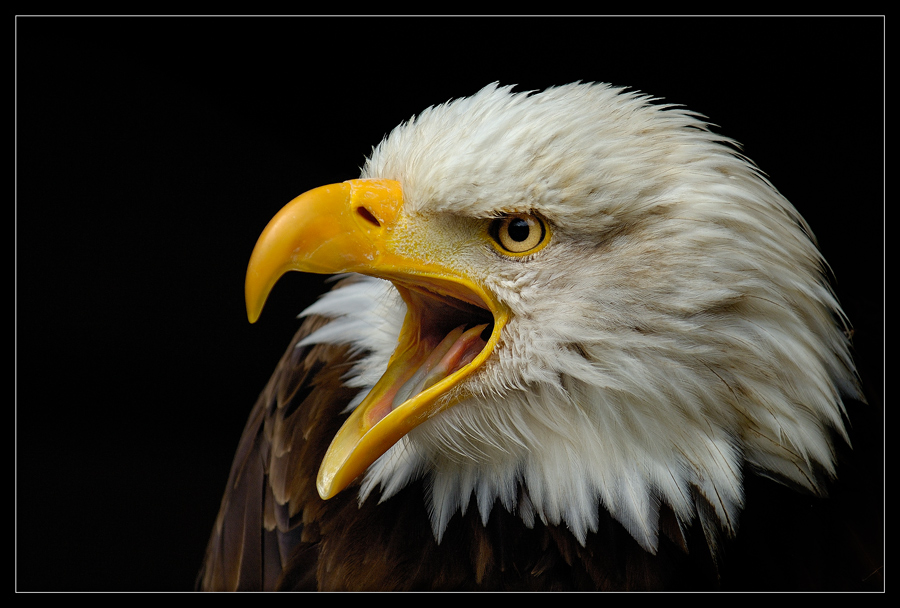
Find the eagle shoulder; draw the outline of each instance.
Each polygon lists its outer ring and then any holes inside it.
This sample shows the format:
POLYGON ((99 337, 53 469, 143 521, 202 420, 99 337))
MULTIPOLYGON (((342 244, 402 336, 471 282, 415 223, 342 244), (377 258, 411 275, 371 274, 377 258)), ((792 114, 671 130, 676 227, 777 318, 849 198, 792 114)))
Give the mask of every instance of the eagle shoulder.
POLYGON ((316 492, 315 480, 319 464, 343 417, 339 415, 357 391, 344 386, 342 376, 352 363, 347 346, 327 344, 298 346, 303 339, 330 321, 326 317, 312 316, 306 319, 290 343, 271 378, 254 405, 240 441, 198 581, 200 587, 207 590, 229 590, 275 588, 286 584, 300 588, 314 586, 316 561, 314 548, 320 538, 315 524, 321 502, 316 492), (291 573, 291 581, 284 581, 284 573, 291 573))

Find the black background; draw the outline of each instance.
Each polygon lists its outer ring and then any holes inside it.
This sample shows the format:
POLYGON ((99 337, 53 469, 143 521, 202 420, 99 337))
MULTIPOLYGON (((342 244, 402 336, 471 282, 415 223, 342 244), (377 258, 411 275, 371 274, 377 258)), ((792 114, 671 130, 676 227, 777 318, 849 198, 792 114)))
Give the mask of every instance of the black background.
POLYGON ((808 219, 833 270, 840 299, 855 328, 856 354, 871 406, 855 419, 856 447, 874 484, 862 500, 881 502, 884 308, 884 20, 875 18, 83 18, 20 17, 16 21, 15 390, 16 574, 18 590, 191 590, 247 413, 299 323, 294 317, 321 293, 323 278, 290 274, 277 285, 258 324, 248 324, 243 303, 243 273, 256 238, 271 216, 294 196, 313 187, 356 177, 367 153, 392 127, 428 106, 473 93, 494 80, 526 91, 581 80, 626 85, 702 113, 734 139, 808 219))

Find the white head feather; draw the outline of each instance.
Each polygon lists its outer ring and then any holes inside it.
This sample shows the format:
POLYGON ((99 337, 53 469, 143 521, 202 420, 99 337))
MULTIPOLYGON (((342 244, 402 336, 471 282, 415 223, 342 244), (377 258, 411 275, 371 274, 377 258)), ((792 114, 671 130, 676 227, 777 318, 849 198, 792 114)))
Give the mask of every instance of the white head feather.
MULTIPOLYGON (((598 523, 598 508, 606 508, 648 552, 657 549, 659 503, 667 504, 683 524, 700 517, 706 531, 717 525, 730 535, 743 503, 742 477, 745 467, 818 493, 823 490, 820 472, 835 474, 830 430, 846 437, 840 393, 859 398, 842 313, 823 273, 824 264, 807 225, 791 205, 728 140, 711 132, 699 116, 674 106, 653 105, 649 98, 605 85, 573 84, 530 95, 492 84, 473 96, 433 107, 393 131, 372 153, 361 175, 399 180, 404 190, 404 213, 420 218, 488 218, 503 212, 528 211, 542 215, 552 228, 552 244, 526 259, 463 256, 466 267, 514 312, 498 346, 483 368, 466 382, 472 396, 412 431, 369 469, 360 493, 362 501, 379 485, 384 500, 418 477, 427 476, 434 531, 439 540, 450 518, 474 497, 485 520, 496 500, 528 522, 564 523, 582 542, 598 523)), ((388 363, 406 308, 387 282, 368 279, 330 294, 308 311, 340 318, 305 342, 350 342, 367 352, 348 383, 371 387, 388 363)))

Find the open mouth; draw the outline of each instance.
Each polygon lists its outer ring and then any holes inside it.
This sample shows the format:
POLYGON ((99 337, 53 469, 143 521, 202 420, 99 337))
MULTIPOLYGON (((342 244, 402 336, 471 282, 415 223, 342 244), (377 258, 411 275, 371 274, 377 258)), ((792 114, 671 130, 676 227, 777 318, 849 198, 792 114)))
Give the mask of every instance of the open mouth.
POLYGON ((328 274, 356 272, 392 281, 408 306, 396 349, 380 379, 342 424, 323 457, 316 483, 319 494, 325 500, 340 492, 410 431, 467 396, 467 378, 478 370, 493 353, 512 312, 460 266, 446 265, 431 253, 423 256, 414 245, 410 251, 398 249, 395 234, 409 229, 399 221, 404 202, 401 184, 392 180, 364 179, 323 186, 300 195, 279 211, 260 236, 249 261, 245 286, 248 320, 256 322, 267 297, 278 278, 290 270, 328 274))
POLYGON ((394 284, 407 304, 407 313, 396 350, 382 379, 369 395, 376 398, 370 403, 365 416, 368 425, 373 426, 389 414, 411 400, 440 385, 457 382, 456 374, 486 357, 497 341, 491 339, 496 328, 493 314, 479 296, 456 285, 434 282, 412 284, 395 280, 394 284))
POLYGON ((327 499, 340 491, 412 429, 457 403, 467 395, 465 380, 483 365, 498 344, 501 332, 509 318, 510 311, 476 283, 452 273, 396 273, 389 269, 378 274, 392 281, 408 307, 396 348, 383 375, 344 423, 330 445, 320 468, 317 485, 320 496, 327 499))

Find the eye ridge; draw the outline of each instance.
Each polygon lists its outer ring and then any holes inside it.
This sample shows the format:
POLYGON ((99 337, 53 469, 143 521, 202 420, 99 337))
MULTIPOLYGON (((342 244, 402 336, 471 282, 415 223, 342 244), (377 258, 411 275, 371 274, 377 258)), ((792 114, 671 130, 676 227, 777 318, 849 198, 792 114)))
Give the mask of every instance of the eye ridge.
POLYGON ((490 234, 501 252, 512 255, 522 255, 533 252, 543 247, 547 241, 547 229, 543 220, 535 215, 524 213, 515 213, 502 216, 493 221, 490 228, 490 234))

